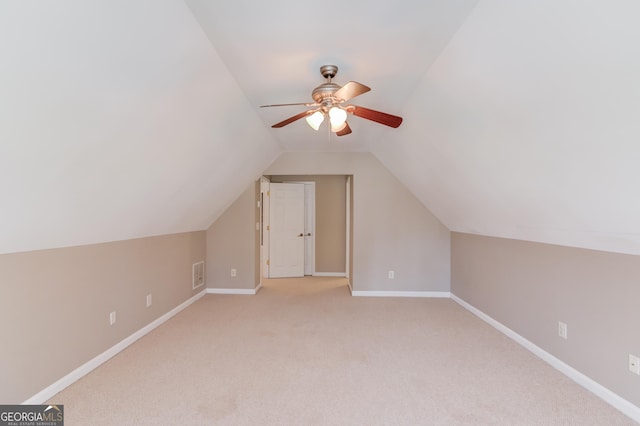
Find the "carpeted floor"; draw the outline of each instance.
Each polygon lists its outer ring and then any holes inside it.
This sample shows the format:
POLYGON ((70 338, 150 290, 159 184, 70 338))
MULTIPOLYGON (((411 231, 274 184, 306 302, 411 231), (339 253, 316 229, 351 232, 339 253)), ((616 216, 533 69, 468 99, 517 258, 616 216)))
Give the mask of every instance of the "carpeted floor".
POLYGON ((207 295, 97 369, 51 399, 51 403, 64 404, 66 425, 485 425, 628 425, 637 424, 450 300, 351 297, 344 278, 309 278, 268 281, 256 296, 226 295, 207 295))

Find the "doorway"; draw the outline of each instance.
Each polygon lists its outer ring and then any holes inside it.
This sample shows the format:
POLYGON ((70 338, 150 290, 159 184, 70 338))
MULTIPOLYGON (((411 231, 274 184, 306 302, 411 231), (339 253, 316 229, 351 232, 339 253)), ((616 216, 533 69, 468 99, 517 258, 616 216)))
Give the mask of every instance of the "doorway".
MULTIPOLYGON (((351 211, 352 207, 351 176, 343 175, 276 175, 262 177, 260 200, 264 211, 270 210, 261 223, 261 265, 263 272, 262 278, 271 278, 283 276, 311 276, 348 277, 351 268, 352 220, 351 211), (302 240, 303 255, 296 257, 290 250, 285 261, 278 260, 278 251, 282 254, 287 252, 283 241, 278 242, 277 210, 278 200, 283 201, 276 188, 280 184, 304 185, 305 198, 303 212, 303 228, 289 231, 289 247, 300 247, 299 243, 292 240, 302 240), (301 260, 304 264, 303 272, 281 274, 277 269, 294 260, 301 260)), ((289 217, 284 221, 292 223, 291 215, 301 209, 299 207, 287 206, 281 217, 289 217)))
MULTIPOLYGON (((259 197, 264 197, 262 205, 265 211, 265 221, 261 223, 263 246, 260 252, 264 279, 279 276, 269 271, 274 263, 273 256, 270 252, 271 247, 269 234, 272 233, 269 225, 274 225, 273 211, 268 213, 269 221, 266 212, 270 206, 271 192, 266 184, 290 183, 304 184, 306 196, 305 213, 305 227, 302 232, 298 231, 295 235, 303 234, 304 245, 307 255, 301 258, 306 258, 304 276, 350 277, 352 266, 351 248, 353 227, 352 204, 352 176, 346 175, 275 175, 263 177, 262 192, 259 197)), ((299 272, 296 276, 302 276, 299 272)))

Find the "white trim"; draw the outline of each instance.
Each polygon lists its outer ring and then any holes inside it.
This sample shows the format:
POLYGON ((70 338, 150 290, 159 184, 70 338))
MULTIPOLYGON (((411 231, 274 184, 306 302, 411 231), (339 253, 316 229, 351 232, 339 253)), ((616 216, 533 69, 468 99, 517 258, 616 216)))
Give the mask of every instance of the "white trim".
POLYGON ((270 210, 269 209, 270 204, 269 197, 269 187, 270 183, 269 179, 264 176, 261 176, 260 181, 260 199, 261 203, 260 208, 260 233, 261 239, 259 243, 260 259, 260 285, 262 284, 263 280, 269 276, 269 267, 267 263, 269 256, 269 232, 266 227, 270 224, 269 219, 270 210))
POLYGON ((222 288, 207 288, 206 291, 207 294, 225 294, 248 295, 255 295, 260 287, 253 289, 244 289, 222 288))
POLYGON ((449 292, 427 291, 352 291, 352 296, 384 297, 397 297, 420 298, 449 298, 452 294, 449 292))
POLYGON ((255 293, 253 294, 256 294, 262 289, 263 285, 263 284, 261 281, 258 286, 255 289, 255 293))
POLYGON ((86 375, 122 351, 142 337, 161 325, 172 317, 192 304, 206 294, 204 290, 197 294, 165 314, 105 351, 63 377, 25 401, 21 404, 30 405, 36 405, 41 404, 50 399, 55 395, 86 375))
POLYGON ((351 249, 351 212, 352 208, 351 203, 351 176, 347 175, 346 178, 346 187, 345 191, 346 197, 346 212, 345 241, 345 269, 346 271, 345 276, 350 279, 349 273, 351 273, 350 268, 351 261, 350 257, 351 249))
POLYGON ((313 276, 324 277, 345 277, 347 276, 345 272, 314 272, 313 276))
POLYGON ((599 397, 635 421, 640 422, 640 407, 636 406, 595 381, 562 361, 494 319, 453 294, 451 294, 451 298, 460 305, 504 334, 567 376, 574 381, 599 397))

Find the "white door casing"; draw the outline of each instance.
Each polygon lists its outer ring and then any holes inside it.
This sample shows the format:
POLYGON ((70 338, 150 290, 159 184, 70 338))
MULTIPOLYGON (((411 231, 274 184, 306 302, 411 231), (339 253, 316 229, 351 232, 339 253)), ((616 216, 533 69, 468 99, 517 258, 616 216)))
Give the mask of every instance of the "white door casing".
POLYGON ((269 190, 270 180, 263 176, 260 180, 260 220, 259 224, 260 238, 260 284, 262 284, 264 279, 269 277, 269 246, 270 248, 269 239, 269 233, 266 227, 270 224, 269 213, 270 204, 269 199, 269 190))
POLYGON ((345 238, 346 242, 345 255, 345 274, 349 281, 351 281, 350 272, 350 258, 351 236, 351 177, 347 175, 346 180, 346 233, 345 238))

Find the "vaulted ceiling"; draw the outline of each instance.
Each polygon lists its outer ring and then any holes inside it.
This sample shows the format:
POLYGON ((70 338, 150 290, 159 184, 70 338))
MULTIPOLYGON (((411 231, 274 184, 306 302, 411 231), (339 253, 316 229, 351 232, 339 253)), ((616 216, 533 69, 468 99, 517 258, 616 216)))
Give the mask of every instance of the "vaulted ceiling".
POLYGON ((627 253, 640 254, 640 42, 640 4, 634 0, 599 1, 499 0, 326 1, 317 4, 291 1, 120 0, 91 1, 0 1, 0 254, 206 229, 282 151, 371 151, 451 230, 627 253), (348 119, 354 133, 339 138, 322 128, 316 133, 302 120, 278 130, 269 126, 301 111, 304 107, 258 108, 264 104, 311 101, 311 90, 324 81, 318 67, 334 63, 340 68, 334 82, 358 81, 373 88, 352 103, 405 117, 397 130, 355 117, 348 119))

